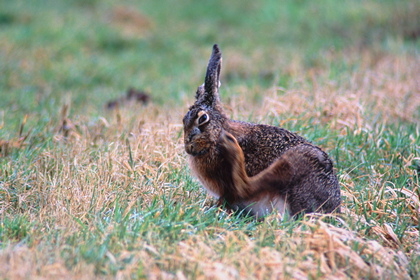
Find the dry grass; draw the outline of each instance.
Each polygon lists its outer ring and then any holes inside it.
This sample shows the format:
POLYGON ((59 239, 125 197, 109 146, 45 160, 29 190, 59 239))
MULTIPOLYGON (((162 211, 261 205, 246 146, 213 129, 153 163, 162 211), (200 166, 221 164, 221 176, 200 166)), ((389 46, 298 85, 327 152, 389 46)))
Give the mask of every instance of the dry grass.
MULTIPOLYGON (((304 118, 315 118, 321 123, 331 124, 333 129, 354 128, 355 126, 360 129, 367 125, 373 116, 380 115, 383 122, 388 123, 404 121, 419 123, 420 115, 419 109, 420 103, 420 82, 415 78, 420 69, 417 57, 412 55, 393 56, 369 51, 365 51, 361 53, 352 51, 338 54, 326 53, 322 65, 311 68, 304 67, 302 59, 298 57, 294 57, 291 64, 285 66, 281 73, 292 76, 296 81, 292 89, 285 90, 282 86, 268 89, 239 87, 232 90, 241 95, 258 94, 264 96, 263 107, 257 113, 251 104, 245 99, 235 101, 243 104, 234 103, 231 107, 242 106, 244 110, 236 110, 245 113, 242 117, 247 117, 247 112, 254 111, 256 116, 265 117, 267 113, 278 118, 283 115, 294 117, 298 115, 304 118), (334 61, 339 61, 344 64, 340 67, 358 67, 348 75, 347 69, 345 76, 333 73, 334 61)), ((252 69, 250 60, 245 57, 243 59, 236 57, 233 62, 233 67, 228 60, 226 68, 252 69)), ((281 62, 273 63, 281 66, 281 62)))
MULTIPOLYGON (((15 172, 13 179, 0 184, 0 216, 11 219, 16 213, 25 213, 25 222, 20 225, 28 228, 29 242, 19 243, 11 242, 0 251, 0 276, 6 279, 90 279, 95 278, 204 279, 361 279, 388 278, 409 279, 419 272, 416 262, 420 261, 419 228, 418 220, 420 209, 418 172, 410 166, 415 159, 419 160, 419 131, 407 136, 414 153, 399 155, 391 150, 386 154, 389 158, 400 157, 403 162, 398 173, 378 162, 360 175, 351 173, 364 159, 359 157, 340 165, 347 168, 338 171, 343 195, 343 215, 333 218, 309 216, 297 222, 281 222, 270 216, 260 224, 245 221, 235 229, 235 223, 242 220, 211 207, 212 203, 186 173, 186 163, 182 143, 182 117, 194 97, 191 89, 191 98, 180 107, 170 108, 153 104, 143 107, 128 106, 101 116, 94 121, 82 116, 68 116, 66 104, 57 117, 57 122, 49 125, 54 131, 53 142, 29 163, 17 166, 13 160, 7 162, 2 173, 15 172), (89 234, 97 235, 96 247, 108 240, 102 258, 106 263, 91 259, 77 251, 89 245, 89 234), (167 231, 179 226, 179 237, 169 238, 161 232, 165 219, 177 220, 167 231), (130 229, 130 223, 140 222, 150 214, 156 223, 141 231, 130 229), (200 229, 192 221, 213 215, 216 219, 200 229), (403 176, 409 176, 411 182, 405 186, 384 178, 403 176), (122 220, 100 222, 115 216, 119 209, 122 220), (113 234, 124 226, 128 235, 113 234), (411 222, 402 226, 393 221, 404 219, 411 222), (367 184, 360 187, 360 178, 367 184), (107 267, 118 266, 114 272, 107 267), (247 222, 253 229, 247 231, 247 222)), ((360 66, 345 80, 330 79, 330 65, 305 70, 298 61, 283 70, 302 80, 295 83, 300 89, 266 89, 239 87, 229 89, 239 94, 224 100, 231 115, 238 119, 248 119, 251 111, 255 122, 277 122, 281 125, 315 125, 340 137, 352 137, 370 132, 369 143, 382 150, 379 140, 384 132, 378 122, 387 125, 401 122, 418 123, 420 102, 418 78, 420 60, 406 55, 396 56, 362 53, 360 66), (262 89, 264 97, 261 104, 253 104, 247 99, 262 89)), ((337 149, 338 141, 328 138, 323 146, 329 152, 337 149)), ((24 143, 19 139, 8 144, 7 149, 23 149, 24 143)), ((351 64, 357 55, 350 53, 347 63, 351 64)), ((1 141, 1 152, 4 157, 6 144, 1 141)), ((21 240, 20 236, 10 233, 11 239, 21 240)), ((2 221, 3 234, 9 230, 2 221)), ((327 61, 332 62, 337 58, 332 55, 327 61)), ((235 65, 247 62, 235 61, 235 65)))

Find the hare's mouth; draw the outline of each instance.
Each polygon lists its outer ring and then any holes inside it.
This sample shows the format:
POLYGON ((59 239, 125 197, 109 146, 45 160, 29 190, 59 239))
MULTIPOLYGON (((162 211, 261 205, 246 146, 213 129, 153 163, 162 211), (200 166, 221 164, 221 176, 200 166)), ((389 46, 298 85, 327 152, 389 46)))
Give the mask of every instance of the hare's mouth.
POLYGON ((195 156, 200 156, 205 154, 209 151, 208 150, 207 148, 199 150, 195 150, 194 147, 194 145, 190 144, 191 145, 186 145, 185 148, 186 152, 190 155, 195 156))

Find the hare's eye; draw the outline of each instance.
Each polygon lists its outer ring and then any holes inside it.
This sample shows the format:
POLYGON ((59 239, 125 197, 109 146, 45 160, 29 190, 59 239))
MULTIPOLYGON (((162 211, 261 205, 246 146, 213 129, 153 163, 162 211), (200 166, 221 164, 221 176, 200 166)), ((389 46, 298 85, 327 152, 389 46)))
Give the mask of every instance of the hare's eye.
POLYGON ((200 116, 198 120, 198 125, 201 125, 205 123, 209 120, 209 118, 207 114, 204 114, 200 116))

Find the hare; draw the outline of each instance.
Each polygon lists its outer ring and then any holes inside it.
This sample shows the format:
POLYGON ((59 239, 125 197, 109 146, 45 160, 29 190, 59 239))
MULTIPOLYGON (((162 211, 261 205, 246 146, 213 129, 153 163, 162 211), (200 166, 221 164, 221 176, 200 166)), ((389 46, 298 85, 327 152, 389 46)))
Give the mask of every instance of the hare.
POLYGON ((326 203, 325 198, 331 196, 326 190, 314 190, 313 179, 324 181, 330 180, 321 170, 327 166, 332 167, 326 154, 319 149, 313 149, 313 146, 305 144, 294 146, 283 153, 281 157, 276 160, 268 167, 256 175, 250 177, 246 174, 244 154, 237 141, 232 134, 222 130, 218 143, 220 151, 224 158, 224 175, 214 179, 219 180, 218 185, 223 185, 225 190, 224 195, 228 204, 231 208, 244 210, 260 217, 265 215, 275 210, 282 214, 287 211, 290 214, 296 214, 304 209, 314 211, 322 209, 324 203, 326 203), (318 162, 322 163, 318 167, 314 166, 314 162, 318 162), (302 192, 303 188, 307 191, 302 192))
POLYGON ((291 215, 302 213, 318 212, 329 213, 334 211, 339 212, 340 200, 340 188, 334 171, 332 162, 324 152, 300 136, 281 128, 262 124, 256 124, 232 120, 228 118, 224 112, 219 98, 220 76, 222 58, 219 47, 215 44, 208 64, 204 82, 196 91, 195 102, 183 118, 184 132, 184 143, 190 168, 208 192, 218 199, 220 204, 225 203, 232 209, 248 209, 251 215, 263 216, 276 209, 281 214, 287 211, 291 215))

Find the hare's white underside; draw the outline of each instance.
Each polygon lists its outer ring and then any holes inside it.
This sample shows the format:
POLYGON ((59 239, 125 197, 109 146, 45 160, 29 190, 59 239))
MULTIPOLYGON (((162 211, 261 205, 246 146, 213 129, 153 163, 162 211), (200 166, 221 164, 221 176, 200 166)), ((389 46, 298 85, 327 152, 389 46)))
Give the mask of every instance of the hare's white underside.
POLYGON ((242 206, 244 206, 244 211, 246 212, 251 211, 255 216, 259 217, 263 217, 276 211, 278 215, 282 216, 286 213, 290 213, 290 208, 284 196, 278 195, 274 197, 270 194, 266 195, 258 198, 259 199, 254 201, 252 200, 242 202, 242 206))

